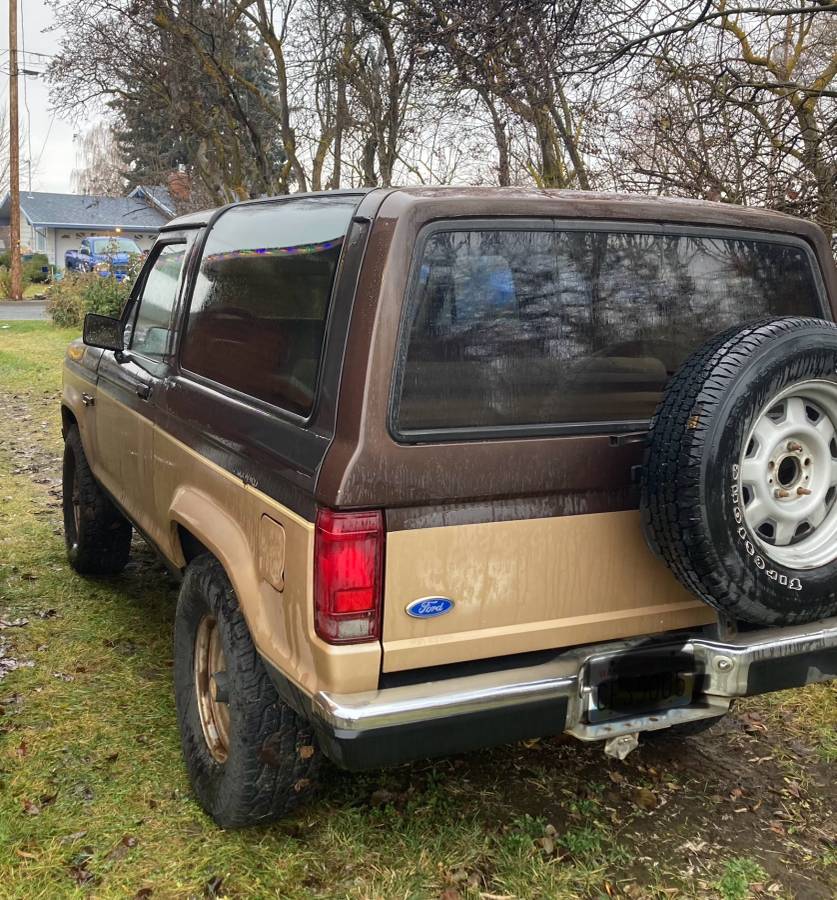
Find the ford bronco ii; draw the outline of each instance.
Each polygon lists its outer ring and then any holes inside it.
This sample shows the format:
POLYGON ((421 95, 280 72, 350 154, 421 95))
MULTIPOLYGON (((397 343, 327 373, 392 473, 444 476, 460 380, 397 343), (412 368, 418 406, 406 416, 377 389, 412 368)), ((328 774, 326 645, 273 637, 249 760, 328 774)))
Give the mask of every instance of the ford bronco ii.
POLYGON ((826 237, 817 226, 781 214, 710 203, 522 189, 374 189, 251 201, 176 219, 163 228, 119 320, 88 315, 83 340, 68 347, 63 383, 64 517, 69 561, 82 575, 110 575, 125 567, 135 529, 182 580, 174 628, 174 686, 186 766, 199 802, 224 827, 241 826, 283 815, 312 790, 321 757, 355 770, 566 731, 622 757, 645 731, 691 732, 724 716, 734 698, 837 677, 837 277, 826 237))

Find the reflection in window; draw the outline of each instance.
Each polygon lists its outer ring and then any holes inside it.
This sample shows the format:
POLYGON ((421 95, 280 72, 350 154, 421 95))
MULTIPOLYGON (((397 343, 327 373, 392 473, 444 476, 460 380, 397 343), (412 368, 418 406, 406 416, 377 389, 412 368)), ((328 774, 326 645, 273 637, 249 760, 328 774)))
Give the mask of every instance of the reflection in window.
POLYGON ((219 219, 208 237, 190 308, 182 360, 186 369, 249 395, 297 413, 307 413, 312 407, 329 298, 344 238, 359 198, 347 197, 307 198, 232 208, 219 219))
POLYGON ((181 272, 187 249, 186 243, 164 245, 148 273, 143 288, 131 342, 131 349, 146 356, 160 358, 168 352, 173 326, 173 318, 181 272))
POLYGON ((401 430, 640 420, 650 418, 668 380, 685 358, 711 335, 736 324, 768 316, 820 314, 815 280, 806 253, 798 246, 729 237, 621 233, 484 230, 435 233, 425 245, 409 308, 409 325, 398 422, 401 430))

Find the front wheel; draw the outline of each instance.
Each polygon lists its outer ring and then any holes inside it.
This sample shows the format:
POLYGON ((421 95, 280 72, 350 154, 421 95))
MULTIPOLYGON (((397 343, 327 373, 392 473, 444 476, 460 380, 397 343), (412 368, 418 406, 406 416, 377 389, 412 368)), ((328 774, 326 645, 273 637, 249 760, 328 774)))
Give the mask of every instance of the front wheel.
POLYGON ((128 562, 133 527, 115 506, 95 479, 85 456, 78 428, 74 426, 66 434, 63 462, 62 499, 65 540, 69 562, 75 571, 84 575, 114 575, 122 571, 128 562))
POLYGON ((192 787, 200 804, 221 828, 235 828, 264 823, 287 814, 313 791, 320 760, 311 727, 280 699, 253 644, 234 591, 219 561, 207 554, 189 563, 180 592, 175 618, 174 657, 175 695, 183 752, 192 787))

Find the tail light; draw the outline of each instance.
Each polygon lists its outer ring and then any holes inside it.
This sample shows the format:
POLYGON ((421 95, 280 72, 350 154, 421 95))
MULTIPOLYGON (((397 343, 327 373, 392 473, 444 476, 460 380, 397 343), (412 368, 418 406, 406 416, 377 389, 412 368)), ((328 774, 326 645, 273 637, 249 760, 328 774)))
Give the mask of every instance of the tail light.
POLYGON ((314 572, 315 620, 317 634, 328 643, 341 644, 374 640, 380 637, 382 593, 384 534, 383 517, 381 511, 339 512, 321 508, 317 514, 315 533, 314 572))

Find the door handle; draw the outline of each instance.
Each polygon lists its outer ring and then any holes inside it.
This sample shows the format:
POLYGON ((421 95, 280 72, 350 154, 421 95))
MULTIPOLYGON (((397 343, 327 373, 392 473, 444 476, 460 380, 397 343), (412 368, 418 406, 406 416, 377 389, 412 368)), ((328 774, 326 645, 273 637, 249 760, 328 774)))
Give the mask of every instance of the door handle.
POLYGON ((151 394, 152 388, 150 384, 141 383, 137 385, 136 389, 136 393, 139 398, 144 400, 148 400, 151 394))

